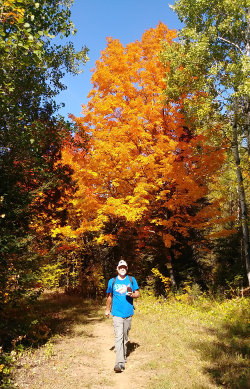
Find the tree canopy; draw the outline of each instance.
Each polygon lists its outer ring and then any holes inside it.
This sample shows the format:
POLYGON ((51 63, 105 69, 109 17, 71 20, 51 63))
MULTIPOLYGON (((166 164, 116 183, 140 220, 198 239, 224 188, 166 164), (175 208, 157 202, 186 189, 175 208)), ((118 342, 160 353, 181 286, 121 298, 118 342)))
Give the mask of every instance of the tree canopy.
POLYGON ((249 39, 249 5, 245 0, 234 2, 224 0, 219 2, 202 0, 198 2, 191 0, 177 0, 173 8, 184 25, 179 34, 179 41, 170 48, 166 46, 162 53, 162 62, 170 64, 170 72, 166 73, 166 80, 167 86, 165 92, 166 98, 176 101, 184 98, 185 117, 195 118, 194 124, 197 131, 205 133, 208 125, 213 121, 223 128, 223 135, 221 139, 221 146, 228 144, 228 152, 227 165, 232 166, 231 161, 234 161, 234 180, 231 173, 231 183, 227 190, 232 193, 231 187, 237 185, 238 199, 240 211, 240 223, 242 227, 242 240, 245 253, 244 255, 248 277, 250 283, 249 246, 249 239, 247 205, 249 194, 246 183, 248 179, 247 165, 249 156, 249 96, 250 92, 249 81, 249 50, 250 46, 249 39), (197 95, 196 90, 202 92, 197 95))
MULTIPOLYGON (((56 117, 57 105, 53 97, 63 89, 62 78, 65 71, 76 74, 87 59, 87 49, 83 48, 80 52, 75 52, 71 42, 65 45, 53 44, 53 38, 61 36, 67 37, 76 31, 70 19, 70 11, 71 1, 51 1, 39 0, 35 2, 28 0, 4 0, 0 6, 1 31, 0 46, 1 65, 0 74, 0 90, 1 100, 0 113, 1 117, 0 152, 0 179, 1 183, 0 202, 1 210, 0 215, 1 235, 0 290, 2 301, 12 301, 12 295, 18 297, 22 290, 27 291, 35 282, 40 255, 32 247, 34 240, 34 234, 30 228, 30 224, 34 215, 33 199, 40 193, 54 192, 57 185, 65 179, 67 182, 65 168, 55 168, 55 163, 60 157, 61 144, 69 137, 70 127, 62 118, 56 117)), ((47 196, 50 202, 54 200, 52 196, 47 196)))
MULTIPOLYGON (((66 239, 81 242, 85 233, 94 232, 97 245, 107 243, 114 246, 118 244, 119 236, 127 228, 133 227, 139 230, 149 231, 158 236, 166 250, 175 248, 179 244, 194 244, 190 231, 208 228, 218 217, 218 203, 208 201, 208 182, 212 181, 224 158, 224 152, 211 142, 208 135, 195 133, 190 122, 186 121, 181 111, 182 101, 175 105, 171 103, 165 104, 165 98, 162 93, 165 87, 164 74, 169 71, 169 66, 162 65, 159 56, 163 41, 170 47, 176 34, 161 23, 154 29, 150 29, 143 34, 142 39, 124 46, 116 39, 108 38, 107 48, 103 51, 92 78, 93 88, 89 95, 89 104, 83 108, 83 117, 73 119, 78 127, 76 139, 89 139, 86 150, 80 152, 71 147, 66 147, 63 152, 63 161, 73 169, 73 177, 77 182, 78 188, 72 200, 71 217, 66 225, 54 229, 54 235, 63 234, 66 239), (106 229, 110 222, 114 226, 119 220, 125 223, 121 229, 106 229)), ((219 130, 211 127, 211 133, 219 130)))

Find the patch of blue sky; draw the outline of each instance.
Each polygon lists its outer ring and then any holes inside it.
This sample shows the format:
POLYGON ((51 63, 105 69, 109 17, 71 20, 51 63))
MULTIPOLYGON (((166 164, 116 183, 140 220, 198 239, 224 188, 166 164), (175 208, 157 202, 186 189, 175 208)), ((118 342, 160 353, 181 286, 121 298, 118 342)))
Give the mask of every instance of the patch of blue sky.
MULTIPOLYGON (((101 51, 105 49, 107 44, 106 37, 112 37, 120 40, 125 45, 129 43, 140 39, 145 30, 156 27, 159 22, 165 23, 169 29, 179 29, 182 27, 181 23, 174 12, 169 8, 169 3, 174 4, 174 0, 128 0, 124 1, 118 0, 95 0, 89 1, 75 0, 72 10, 72 20, 78 31, 76 35, 70 38, 74 45, 77 51, 86 45, 89 49, 89 62, 83 67, 83 71, 80 75, 73 76, 69 74, 65 74, 63 81, 67 88, 58 95, 56 99, 58 104, 63 102, 65 106, 60 108, 59 113, 66 118, 71 114, 77 116, 81 116, 81 105, 87 103, 87 96, 92 88, 91 79, 92 74, 91 69, 95 68, 95 63, 100 57, 101 51)), ((69 39, 58 40, 55 43, 62 44, 69 39)))

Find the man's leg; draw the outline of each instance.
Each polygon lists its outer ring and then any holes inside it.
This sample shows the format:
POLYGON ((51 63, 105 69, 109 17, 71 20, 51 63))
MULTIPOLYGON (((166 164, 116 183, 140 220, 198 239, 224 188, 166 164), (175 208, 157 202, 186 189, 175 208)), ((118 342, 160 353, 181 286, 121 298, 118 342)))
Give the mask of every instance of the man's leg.
POLYGON ((129 317, 125 319, 124 320, 124 360, 126 360, 127 352, 127 345, 129 340, 128 338, 128 334, 131 328, 132 316, 129 317))
POLYGON ((124 364, 125 360, 124 359, 124 320, 123 318, 114 316, 113 319, 113 323, 115 335, 115 342, 116 360, 116 364, 120 364, 118 363, 124 364))

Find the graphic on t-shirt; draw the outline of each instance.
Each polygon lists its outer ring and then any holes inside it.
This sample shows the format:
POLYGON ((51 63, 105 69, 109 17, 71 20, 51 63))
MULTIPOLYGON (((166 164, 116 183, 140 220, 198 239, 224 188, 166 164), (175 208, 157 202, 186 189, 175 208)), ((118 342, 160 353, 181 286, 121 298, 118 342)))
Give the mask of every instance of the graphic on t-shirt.
MULTIPOLYGON (((122 294, 126 293, 127 291, 127 285, 123 284, 115 284, 114 286, 114 290, 119 293, 122 294)), ((129 284, 128 285, 129 287, 129 284)))

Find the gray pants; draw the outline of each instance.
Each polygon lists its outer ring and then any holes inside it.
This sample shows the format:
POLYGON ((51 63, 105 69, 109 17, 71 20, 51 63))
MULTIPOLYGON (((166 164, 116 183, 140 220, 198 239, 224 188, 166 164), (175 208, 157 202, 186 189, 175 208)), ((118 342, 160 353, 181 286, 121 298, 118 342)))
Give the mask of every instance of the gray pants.
POLYGON ((113 318, 113 322, 115 337, 115 342, 116 360, 116 364, 119 363, 124 363, 126 359, 127 352, 128 334, 131 327, 132 316, 125 318, 114 316, 113 318))

